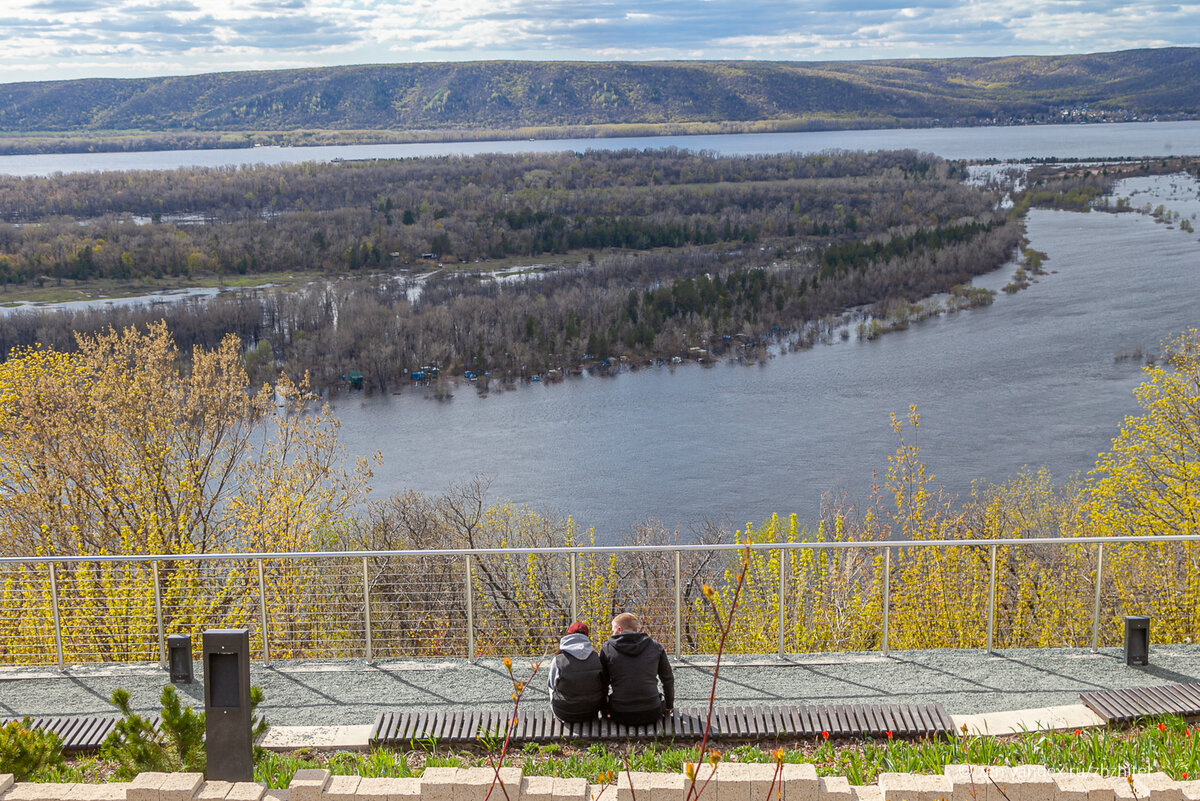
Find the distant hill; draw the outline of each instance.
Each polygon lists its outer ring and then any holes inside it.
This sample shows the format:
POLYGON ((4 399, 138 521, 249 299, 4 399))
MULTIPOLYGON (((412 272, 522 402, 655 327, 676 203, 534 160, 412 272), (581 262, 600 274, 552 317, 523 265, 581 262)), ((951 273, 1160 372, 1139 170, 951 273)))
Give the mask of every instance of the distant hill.
POLYGON ((1112 119, 1195 116, 1200 110, 1200 48, 1171 48, 1071 56, 840 62, 489 62, 376 65, 133 79, 98 79, 0 84, 0 136, 35 133, 163 132, 471 130, 596 125, 788 120, 827 127, 1048 121, 1067 116, 1112 119))

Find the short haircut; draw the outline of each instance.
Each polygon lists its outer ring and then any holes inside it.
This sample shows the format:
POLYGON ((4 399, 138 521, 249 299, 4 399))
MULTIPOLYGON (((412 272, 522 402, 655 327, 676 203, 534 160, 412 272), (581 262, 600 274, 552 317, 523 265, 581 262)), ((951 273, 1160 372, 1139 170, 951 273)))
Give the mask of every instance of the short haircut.
POLYGON ((625 612, 618 615, 612 620, 612 626, 619 627, 625 631, 636 632, 640 632, 640 624, 637 617, 634 614, 625 612))

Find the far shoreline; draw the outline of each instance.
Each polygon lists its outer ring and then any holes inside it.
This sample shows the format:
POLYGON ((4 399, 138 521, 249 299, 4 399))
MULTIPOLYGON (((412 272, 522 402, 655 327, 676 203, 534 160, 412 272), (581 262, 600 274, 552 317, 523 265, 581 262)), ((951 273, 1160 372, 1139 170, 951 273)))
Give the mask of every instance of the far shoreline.
POLYGON ((332 146, 427 144, 449 144, 461 142, 542 141, 577 139, 647 138, 702 135, 709 136, 784 133, 819 133, 874 130, 915 130, 957 128, 1013 128, 1058 125, 1092 125, 1192 121, 1200 118, 1197 114, 1172 114, 1149 117, 1100 115, 1067 119, 1019 118, 1004 120, 902 118, 888 117, 843 117, 826 114, 795 118, 647 123, 642 122, 475 129, 304 129, 285 131, 181 131, 54 131, 0 134, 0 156, 211 150, 242 150, 258 148, 298 148, 332 146))

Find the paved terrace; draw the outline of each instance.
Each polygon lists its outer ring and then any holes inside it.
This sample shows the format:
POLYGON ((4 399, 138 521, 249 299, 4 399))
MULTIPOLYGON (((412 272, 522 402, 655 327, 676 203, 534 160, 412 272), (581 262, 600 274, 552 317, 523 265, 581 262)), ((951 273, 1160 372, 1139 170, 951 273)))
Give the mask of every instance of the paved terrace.
MULTIPOLYGON (((940 703, 959 725, 993 733, 1039 728, 1070 728, 1097 724, 1100 719, 1080 705, 1080 692, 1200 681, 1200 646, 1152 646, 1149 666, 1126 667, 1120 649, 1023 649, 987 654, 978 650, 940 650, 870 653, 724 658, 716 696, 722 706, 790 704, 940 703)), ((470 705, 485 710, 511 709, 511 684, 499 659, 481 659, 476 662, 449 660, 295 661, 252 665, 251 678, 266 694, 261 710, 276 733, 276 745, 366 744, 366 730, 380 710, 433 709, 470 705)), ((0 717, 115 714, 108 700, 117 686, 130 690, 136 710, 154 714, 167 673, 154 664, 70 666, 63 674, 53 667, 0 668, 0 717)), ((714 663, 712 657, 692 657, 674 662, 677 706, 699 706, 707 702, 714 663)), ((548 705, 544 665, 522 701, 526 708, 548 705)), ((203 706, 203 687, 197 663, 195 683, 177 686, 186 703, 203 706)), ((527 678, 531 661, 518 659, 513 666, 518 679, 527 678)))

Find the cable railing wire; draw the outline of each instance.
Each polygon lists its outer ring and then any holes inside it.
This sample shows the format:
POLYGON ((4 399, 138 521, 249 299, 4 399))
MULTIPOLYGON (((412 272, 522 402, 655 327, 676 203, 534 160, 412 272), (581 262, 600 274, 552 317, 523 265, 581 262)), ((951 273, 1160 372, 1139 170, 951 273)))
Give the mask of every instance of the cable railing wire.
POLYGON ((1162 638, 1186 643, 1200 633, 1200 583, 1179 551, 1189 554, 1200 536, 1163 536, 733 543, 409 550, 0 557, 0 664, 163 661, 165 634, 234 626, 250 628, 253 648, 263 661, 303 658, 381 659, 540 654, 553 649, 561 632, 576 618, 603 624, 618 611, 637 610, 649 631, 677 655, 711 653, 714 640, 700 592, 706 582, 718 588, 731 554, 748 550, 753 567, 736 642, 757 653, 920 648, 932 642, 963 648, 1017 647, 1047 640, 1094 649, 1118 642, 1113 619, 1155 609, 1162 638), (1053 619, 1042 619, 1037 592, 1046 593, 1045 564, 1053 559, 1059 604, 1053 619), (931 602, 944 612, 934 624, 912 623, 931 602))

